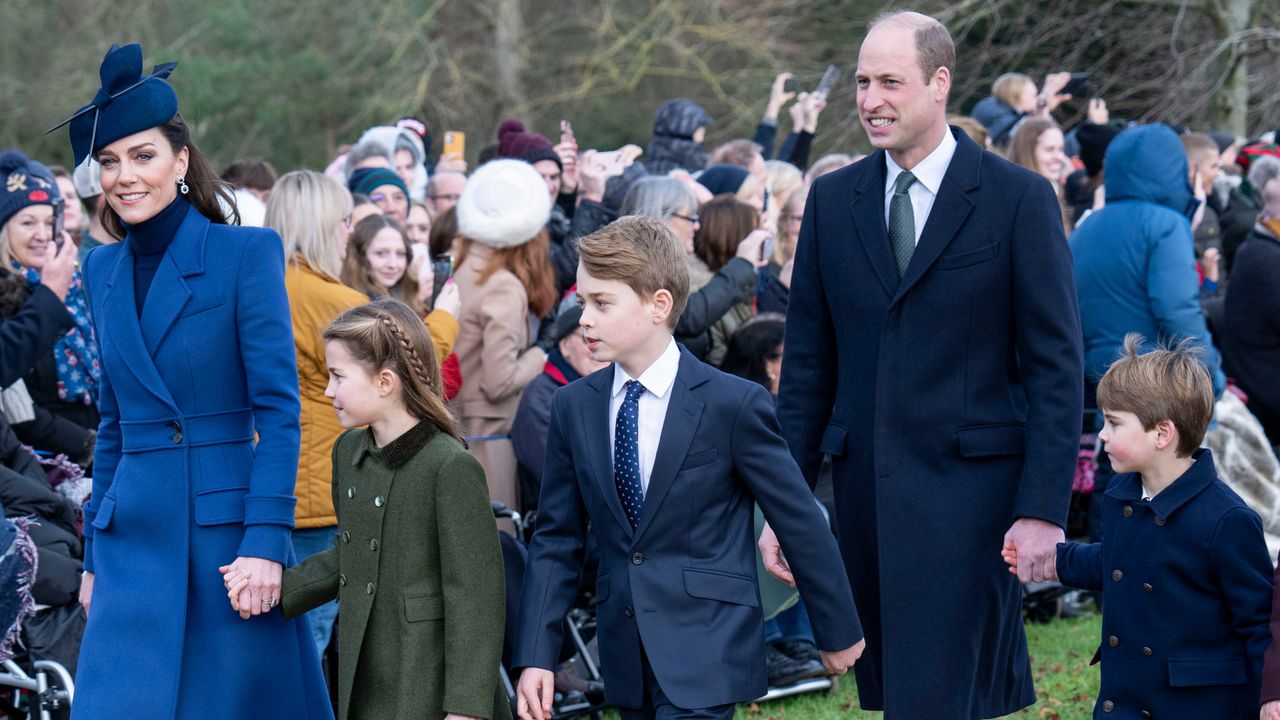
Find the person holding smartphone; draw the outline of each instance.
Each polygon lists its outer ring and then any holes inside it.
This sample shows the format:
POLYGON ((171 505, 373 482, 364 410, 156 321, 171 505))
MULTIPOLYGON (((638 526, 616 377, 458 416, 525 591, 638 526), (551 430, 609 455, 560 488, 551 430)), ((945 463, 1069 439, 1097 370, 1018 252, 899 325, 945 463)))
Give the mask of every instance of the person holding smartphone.
POLYGON ((76 247, 62 226, 63 201, 55 177, 47 167, 13 150, 0 155, 0 254, 0 343, 4 343, 5 360, 21 357, 21 361, 6 365, 0 384, 4 389, 0 405, 21 441, 39 450, 63 454, 85 467, 91 463, 99 417, 97 409, 100 367, 82 280, 76 266, 76 247), (21 380, 21 391, 13 386, 21 380))

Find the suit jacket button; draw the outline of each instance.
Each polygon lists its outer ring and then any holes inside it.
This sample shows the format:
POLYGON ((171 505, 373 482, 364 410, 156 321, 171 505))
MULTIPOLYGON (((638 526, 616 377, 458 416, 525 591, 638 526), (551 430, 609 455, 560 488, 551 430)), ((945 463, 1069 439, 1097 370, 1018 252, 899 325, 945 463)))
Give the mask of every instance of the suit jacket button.
POLYGON ((1119 643, 1118 636, 1112 635, 1108 637, 1108 642, 1111 647, 1117 647, 1119 643))
POLYGON ((340 586, 344 586, 348 583, 345 574, 340 573, 338 578, 340 586))
POLYGON ((366 593, 370 595, 374 594, 375 587, 373 583, 368 583, 366 587, 366 593))
POLYGON ((1113 701, 1108 700, 1103 702, 1102 707, 1104 711, 1109 713, 1113 711, 1115 706, 1113 701))
POLYGON ((632 556, 631 560, 634 565, 640 565, 644 562, 645 558, 642 553, 637 552, 632 556))
POLYGON ((1131 517, 1134 511, 1132 505, 1126 505, 1123 510, 1123 515, 1126 517, 1131 517))
POLYGON ((1153 586, 1149 583, 1144 583, 1143 588, 1145 592, 1149 593, 1153 592, 1153 586))
POLYGON ((342 534, 342 538, 344 543, 349 543, 350 541, 350 533, 346 531, 345 530, 342 534))
POLYGON ((1162 518, 1158 517, 1154 520, 1155 525, 1161 527, 1166 524, 1166 520, 1162 518))
POLYGON ((1142 647, 1142 651, 1144 655, 1149 657, 1153 655, 1153 652, 1151 648, 1147 647, 1142 647))
POLYGON ((1141 712, 1141 716, 1145 719, 1149 719, 1153 717, 1151 712, 1146 710, 1142 710, 1141 712))
POLYGON ((626 605, 623 610, 625 617, 634 617, 634 608, 630 605, 626 605))
POLYGON ((378 496, 374 498, 374 503, 376 507, 381 507, 385 504, 385 500, 383 496, 378 496))
POLYGON ((1124 576, 1123 571, 1117 569, 1112 572, 1111 576, 1114 582, 1118 582, 1122 580, 1124 576))

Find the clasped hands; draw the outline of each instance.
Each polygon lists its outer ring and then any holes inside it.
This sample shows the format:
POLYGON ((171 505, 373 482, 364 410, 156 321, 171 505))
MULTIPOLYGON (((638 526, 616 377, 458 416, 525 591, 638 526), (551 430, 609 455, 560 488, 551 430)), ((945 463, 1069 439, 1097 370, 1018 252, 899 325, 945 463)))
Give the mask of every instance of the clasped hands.
POLYGON ((260 558, 246 557, 238 557, 232 564, 218 568, 223 575, 224 584, 227 589, 230 606, 244 619, 270 612, 279 602, 283 568, 280 563, 260 558))

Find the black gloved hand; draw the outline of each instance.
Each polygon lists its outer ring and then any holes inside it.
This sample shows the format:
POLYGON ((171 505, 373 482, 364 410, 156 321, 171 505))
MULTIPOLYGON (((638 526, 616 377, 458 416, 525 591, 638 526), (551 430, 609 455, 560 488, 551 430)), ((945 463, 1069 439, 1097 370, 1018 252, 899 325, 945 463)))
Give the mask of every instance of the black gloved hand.
POLYGON ((557 345, 558 341, 556 337, 557 315, 557 308, 553 307, 540 321, 539 327, 536 339, 531 347, 536 347, 541 349, 549 355, 552 349, 557 345))

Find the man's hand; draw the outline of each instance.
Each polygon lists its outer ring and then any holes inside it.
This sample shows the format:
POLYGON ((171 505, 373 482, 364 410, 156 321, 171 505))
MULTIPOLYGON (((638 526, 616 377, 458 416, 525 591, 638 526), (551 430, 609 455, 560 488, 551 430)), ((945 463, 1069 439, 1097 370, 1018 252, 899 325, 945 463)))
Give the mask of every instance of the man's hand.
POLYGON ((792 587, 796 586, 795 579, 783 554, 777 538, 770 525, 766 523, 763 528, 758 544, 761 553, 764 566, 768 572, 780 581, 792 587))
POLYGON ((517 687, 517 713, 521 720, 550 720, 554 694, 554 672, 540 668, 530 667, 522 671, 517 687))
POLYGON ((845 675, 855 664, 864 652, 866 643, 864 638, 854 645, 844 650, 836 652, 820 651, 821 660, 828 674, 835 675, 845 675))
POLYGON ((791 72, 783 72, 776 76, 771 88, 770 96, 765 113, 766 118, 776 120, 781 109, 787 102, 796 96, 795 91, 789 92, 785 90, 786 82, 794 77, 791 72))
POLYGON ((1014 522, 1004 539, 1006 552, 1012 552, 1016 558, 1018 578, 1022 583, 1057 580, 1056 563, 1057 545, 1065 541, 1064 531, 1056 525, 1043 520, 1031 518, 1020 518, 1014 522))
POLYGON ((1270 701, 1263 705, 1260 712, 1260 720, 1280 720, 1280 701, 1270 701))

